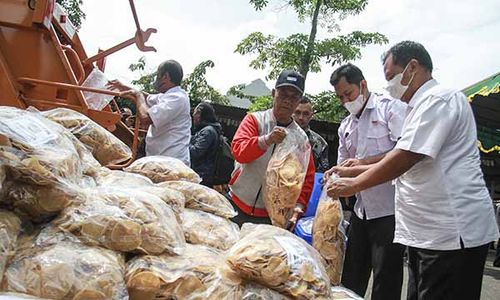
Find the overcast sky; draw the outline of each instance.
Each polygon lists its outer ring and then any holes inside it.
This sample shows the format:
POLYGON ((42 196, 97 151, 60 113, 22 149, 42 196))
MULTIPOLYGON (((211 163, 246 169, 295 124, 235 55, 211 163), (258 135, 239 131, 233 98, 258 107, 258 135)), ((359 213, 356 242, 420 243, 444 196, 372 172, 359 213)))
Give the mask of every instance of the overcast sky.
MULTIPOLYGON (((176 59, 183 65, 185 75, 190 73, 197 64, 211 58, 216 66, 208 71, 207 78, 209 83, 224 94, 230 86, 242 83, 248 83, 257 78, 265 79, 266 72, 249 67, 252 56, 244 56, 234 53, 237 44, 251 32, 258 31, 283 37, 298 32, 309 33, 309 25, 299 23, 293 10, 278 10, 279 0, 273 1, 265 11, 256 12, 247 0, 135 0, 136 6, 142 28, 154 27, 159 31, 151 37, 147 45, 155 46, 159 52, 140 52, 134 45, 108 57, 105 72, 109 79, 118 78, 127 83, 138 76, 127 69, 130 64, 145 56, 149 67, 153 71, 158 64, 167 59, 176 59)), ((383 52, 396 43, 403 40, 413 40, 422 43, 430 53, 434 64, 434 78, 448 86, 461 89, 500 71, 500 0, 370 0, 364 12, 359 15, 340 21, 341 35, 356 30, 368 32, 379 32, 387 36, 390 44, 379 46, 368 46, 362 50, 362 58, 353 62, 363 70, 371 90, 381 91, 385 84, 380 58, 383 52)), ((98 48, 105 49, 132 37, 136 31, 128 0, 84 0, 83 8, 87 16, 80 31, 80 37, 89 56, 95 54, 98 48)), ((331 88, 327 80, 335 67, 325 64, 321 73, 309 73, 305 91, 314 94, 331 88)), ((331 37, 339 33, 330 33, 320 29, 319 38, 331 37)), ((275 82, 267 82, 270 89, 275 82)))

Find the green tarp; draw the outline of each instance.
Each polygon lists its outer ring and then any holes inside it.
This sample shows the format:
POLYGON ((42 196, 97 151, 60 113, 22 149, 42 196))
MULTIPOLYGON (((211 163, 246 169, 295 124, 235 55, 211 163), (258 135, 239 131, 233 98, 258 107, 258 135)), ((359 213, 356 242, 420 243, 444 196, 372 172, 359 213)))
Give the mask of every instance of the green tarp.
POLYGON ((477 122, 478 138, 478 145, 481 151, 485 153, 500 153, 500 73, 498 73, 485 79, 463 90, 464 93, 468 98, 470 102, 477 122))

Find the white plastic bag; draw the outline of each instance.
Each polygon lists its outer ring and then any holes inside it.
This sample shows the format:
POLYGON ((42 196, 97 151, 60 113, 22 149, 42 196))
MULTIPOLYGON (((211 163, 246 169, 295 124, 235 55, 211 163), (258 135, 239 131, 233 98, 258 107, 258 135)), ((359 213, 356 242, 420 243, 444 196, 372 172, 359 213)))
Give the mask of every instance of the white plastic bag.
MULTIPOLYGON (((101 110, 108 105, 113 98, 113 96, 111 95, 97 93, 85 91, 83 93, 86 102, 89 108, 95 110, 101 110)), ((85 80, 81 86, 102 89, 107 90, 106 86, 108 82, 108 80, 103 72, 96 68, 94 68, 89 75, 85 80)))
POLYGON ((286 229, 301 192, 307 171, 310 158, 310 144, 306 135, 302 129, 291 129, 285 128, 286 136, 282 143, 277 145, 267 167, 265 184, 264 189, 264 202, 268 213, 273 225, 286 229))

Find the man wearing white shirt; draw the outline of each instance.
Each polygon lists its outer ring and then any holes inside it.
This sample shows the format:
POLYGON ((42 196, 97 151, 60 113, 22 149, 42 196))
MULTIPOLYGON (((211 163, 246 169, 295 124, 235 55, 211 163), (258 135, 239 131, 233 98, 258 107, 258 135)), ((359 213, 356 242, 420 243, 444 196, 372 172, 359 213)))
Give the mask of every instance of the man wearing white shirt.
POLYGON ((392 96, 408 103, 408 111, 401 137, 394 150, 386 154, 382 160, 372 165, 355 167, 360 175, 353 178, 342 178, 328 187, 328 195, 333 196, 347 196, 381 183, 396 179, 396 220, 395 241, 408 246, 409 254, 409 272, 408 299, 480 299, 482 277, 489 244, 500 236, 495 223, 492 203, 481 172, 475 123, 471 108, 464 94, 457 90, 445 88, 432 78, 432 61, 429 54, 421 44, 405 40, 393 46, 384 57, 384 72, 389 84, 387 89, 392 96))
MULTIPOLYGON (((168 60, 160 64, 156 73, 156 79, 154 85, 159 94, 147 94, 134 90, 129 91, 130 94, 134 95, 137 101, 137 112, 142 124, 150 126, 146 138, 146 156, 158 155, 174 157, 182 161, 189 166, 190 164, 189 147, 191 132, 190 100, 187 94, 180 86, 183 76, 183 71, 181 65, 177 62, 173 60, 168 60)), ((131 89, 114 80, 110 85, 121 90, 131 89)))
MULTIPOLYGON (((394 210, 394 187, 389 181, 356 194, 357 199, 351 219, 341 284, 364 297, 370 276, 373 271, 372 299, 399 300, 401 296, 401 292, 403 276, 403 260, 404 246, 398 243, 393 243, 395 223, 394 210)), ((351 64, 347 64, 340 67, 332 73, 330 82, 342 104, 351 114, 341 122, 338 130, 339 140, 338 157, 337 164, 341 166, 347 166, 364 164, 378 160, 387 152, 393 149, 400 135, 406 112, 406 104, 389 97, 369 92, 367 82, 359 68, 351 64)), ((334 167, 333 171, 341 174, 346 168, 334 167)))

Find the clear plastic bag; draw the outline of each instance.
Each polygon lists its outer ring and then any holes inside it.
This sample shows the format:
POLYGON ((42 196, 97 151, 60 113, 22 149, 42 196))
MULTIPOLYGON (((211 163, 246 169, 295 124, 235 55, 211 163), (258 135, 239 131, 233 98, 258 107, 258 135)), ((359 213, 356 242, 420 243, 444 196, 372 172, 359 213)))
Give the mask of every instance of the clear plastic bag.
POLYGON ((244 291, 241 300, 290 300, 292 299, 279 293, 278 292, 255 283, 247 283, 244 287, 244 291))
POLYGON ((195 300, 209 299, 213 300, 226 299, 241 299, 239 282, 234 282, 227 278, 221 267, 225 264, 221 253, 215 249, 199 245, 192 245, 188 244, 184 252, 178 256, 138 256, 127 263, 126 281, 131 300, 175 299, 184 300, 195 300))
POLYGON ((306 135, 302 129, 291 129, 285 128, 286 133, 286 137, 283 142, 277 145, 267 167, 266 176, 263 195, 266 208, 273 225, 286 229, 301 192, 307 171, 310 155, 310 144, 306 135))
POLYGON ((269 225, 258 225, 245 223, 240 234, 244 237, 228 251, 227 261, 232 269, 242 278, 259 283, 296 299, 330 299, 330 281, 325 269, 323 260, 317 251, 295 235, 283 229, 269 225))
POLYGON ((15 293, 8 293, 0 292, 0 300, 50 300, 33 296, 25 294, 15 293))
POLYGON ((196 183, 200 183, 202 180, 199 175, 178 159, 165 156, 147 156, 136 161, 123 170, 126 171, 143 175, 151 179, 154 183, 158 183, 168 181, 175 181, 179 180, 192 182, 196 183))
POLYGON ((174 211, 179 220, 185 205, 185 198, 182 193, 173 189, 154 184, 150 179, 142 175, 116 170, 110 170, 106 168, 102 168, 96 177, 96 180, 99 186, 106 187, 117 187, 132 188, 136 190, 152 194, 158 197, 171 207, 174 211))
POLYGON ((68 130, 56 123, 45 118, 38 112, 34 110, 22 110, 10 107, 0 107, 0 162, 9 168, 12 177, 25 182, 40 185, 48 185, 63 182, 75 182, 84 174, 91 174, 99 165, 88 151, 68 130))
POLYGON ((201 211, 189 209, 185 209, 182 215, 182 225, 186 241, 195 244, 201 244, 223 250, 227 250, 239 240, 239 229, 238 225, 225 218, 201 211))
POLYGON ((36 223, 40 223, 48 221, 72 203, 81 202, 83 199, 81 188, 74 184, 35 185, 21 182, 10 181, 5 184, 3 195, 0 200, 1 204, 25 218, 36 223))
POLYGON ((90 191, 85 202, 65 209, 54 222, 60 229, 73 233, 86 243, 92 245, 100 245, 110 249, 125 252, 136 252, 148 254, 159 254, 165 252, 173 254, 178 254, 182 252, 185 246, 185 239, 181 228, 172 209, 159 198, 151 194, 119 187, 115 189, 109 188, 101 188, 90 191))
POLYGON ((0 164, 0 194, 1 194, 3 187, 4 182, 5 182, 7 176, 6 173, 6 167, 4 165, 0 164))
POLYGON ((111 170, 105 167, 102 167, 95 176, 97 184, 100 186, 107 187, 121 186, 126 187, 149 186, 153 186, 153 182, 148 178, 142 175, 138 174, 131 173, 118 170, 111 170))
POLYGON ((1 283, 5 268, 8 262, 15 252, 17 242, 17 238, 21 230, 21 221, 14 213, 4 210, 0 210, 0 283, 1 283))
MULTIPOLYGON (((333 199, 327 195, 326 187, 321 194, 313 224, 313 245, 326 261, 326 268, 331 281, 332 285, 339 285, 340 283, 344 260, 346 236, 343 224, 343 214, 341 202, 337 199, 333 199)), ((329 178, 326 186, 339 177, 333 173, 329 178)))
POLYGON ((52 227, 48 227, 35 235, 20 237, 18 251, 12 262, 7 269, 2 284, 2 289, 7 291, 23 293, 50 299, 110 299, 123 300, 128 299, 128 294, 124 280, 125 265, 123 256, 107 249, 87 246, 78 242, 74 243, 74 238, 58 231, 52 227))
POLYGON ((331 289, 332 295, 332 299, 335 300, 362 300, 365 299, 356 294, 352 291, 344 287, 338 286, 333 286, 331 289))
POLYGON ((170 181, 158 184, 158 186, 171 188, 184 194, 186 200, 185 207, 203 211, 227 218, 231 218, 237 215, 237 213, 232 206, 228 199, 227 199, 221 194, 214 190, 202 185, 190 182, 182 181, 170 181))
MULTIPOLYGON (((113 98, 113 96, 111 95, 97 93, 85 91, 83 93, 86 102, 89 108, 95 110, 101 110, 108 105, 113 98)), ((95 88, 106 90, 108 88, 106 87, 108 80, 103 72, 96 68, 94 68, 89 75, 85 80, 81 86, 95 88)))
POLYGON ((84 144, 90 149, 94 157, 103 165, 116 164, 127 160, 132 157, 132 152, 129 147, 110 132, 96 123, 86 116, 76 111, 64 108, 59 108, 41 112, 45 117, 61 125, 69 130, 84 144))

